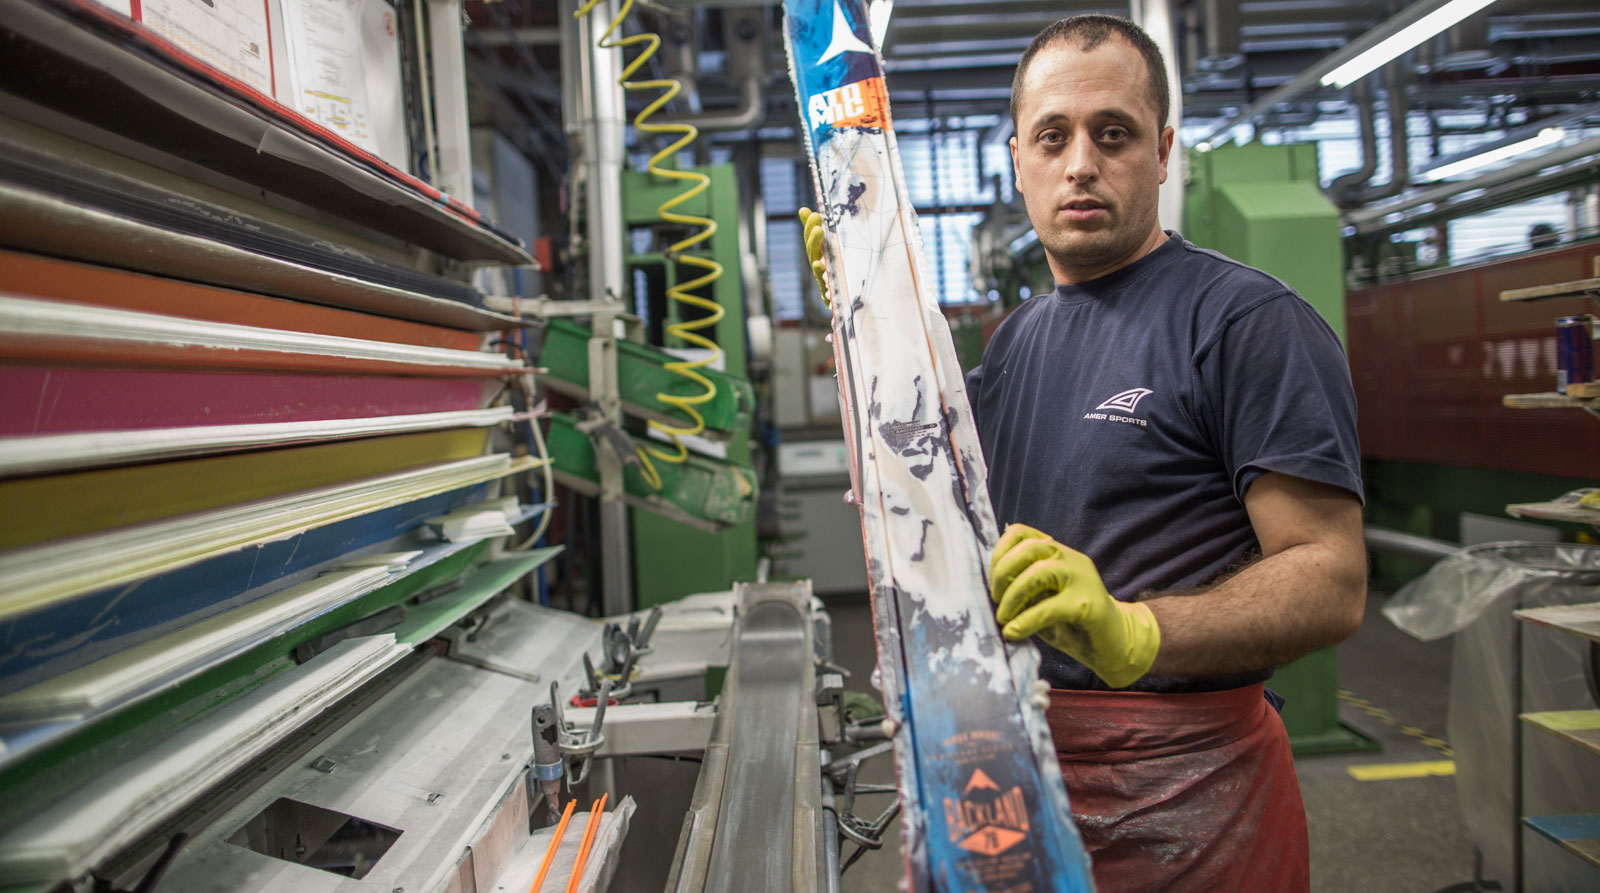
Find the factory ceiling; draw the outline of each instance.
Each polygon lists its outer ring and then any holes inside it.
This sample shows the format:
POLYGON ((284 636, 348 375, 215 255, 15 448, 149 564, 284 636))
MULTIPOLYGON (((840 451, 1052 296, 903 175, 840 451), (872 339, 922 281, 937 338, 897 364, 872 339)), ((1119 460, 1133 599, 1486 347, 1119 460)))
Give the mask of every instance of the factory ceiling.
MULTIPOLYGON (((1500 0, 1403 57, 1413 72, 1407 96, 1416 110, 1530 108, 1538 116, 1600 101, 1600 4, 1590 0, 1500 0)), ((1173 0, 1186 119, 1224 119, 1240 112, 1404 9, 1406 2, 1308 0, 1173 0)), ((1059 18, 1084 11, 1128 15, 1128 5, 1094 0, 896 0, 884 45, 891 92, 899 117, 1005 114, 1015 62, 1038 29, 1059 18)), ((783 128, 796 120, 779 34, 777 5, 746 0, 717 4, 670 0, 639 1, 632 31, 644 25, 661 31, 665 39, 659 70, 680 76, 694 86, 677 112, 736 112, 752 95, 739 73, 758 67, 764 81, 756 127, 783 128)), ((470 0, 468 44, 476 79, 543 128, 559 121, 557 4, 538 0, 470 0)), ((1350 91, 1315 86, 1258 112, 1265 126, 1306 124, 1323 114, 1344 114, 1350 91)))

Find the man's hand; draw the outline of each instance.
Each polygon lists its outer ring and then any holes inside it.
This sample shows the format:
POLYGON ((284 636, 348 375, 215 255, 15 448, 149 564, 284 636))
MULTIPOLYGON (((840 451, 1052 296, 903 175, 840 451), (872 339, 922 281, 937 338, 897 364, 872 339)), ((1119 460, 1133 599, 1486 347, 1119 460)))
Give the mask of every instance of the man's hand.
POLYGON ((831 308, 831 298, 826 279, 826 266, 823 256, 823 240, 825 232, 823 228, 823 218, 821 214, 803 206, 798 213, 803 226, 803 236, 807 254, 814 277, 819 287, 823 303, 831 308))
POLYGON ((1155 660, 1162 639, 1154 616, 1146 604, 1119 602, 1108 593, 1091 559, 1030 527, 1015 523, 1006 528, 990 560, 991 597, 998 604, 996 615, 1006 639, 1019 641, 1035 635, 1086 665, 1112 688, 1124 688, 1144 676, 1155 660))

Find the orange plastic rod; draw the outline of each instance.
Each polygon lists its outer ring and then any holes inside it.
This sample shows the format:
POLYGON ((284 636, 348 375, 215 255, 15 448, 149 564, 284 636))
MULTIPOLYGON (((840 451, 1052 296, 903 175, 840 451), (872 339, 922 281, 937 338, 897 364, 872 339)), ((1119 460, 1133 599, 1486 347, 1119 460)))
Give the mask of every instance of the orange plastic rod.
POLYGON ((574 810, 576 800, 569 800, 556 828, 555 833, 548 847, 535 880, 530 888, 528 893, 537 893, 542 884, 551 865, 565 830, 574 810))
POLYGON ((590 849, 598 826, 598 819, 603 813, 608 794, 603 793, 593 806, 570 879, 566 889, 565 893, 575 893, 590 849))

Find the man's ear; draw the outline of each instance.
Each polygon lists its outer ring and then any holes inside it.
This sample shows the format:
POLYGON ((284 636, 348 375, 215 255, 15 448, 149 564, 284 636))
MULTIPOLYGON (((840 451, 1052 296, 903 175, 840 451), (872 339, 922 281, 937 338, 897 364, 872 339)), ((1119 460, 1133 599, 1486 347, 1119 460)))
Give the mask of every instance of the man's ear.
POLYGON ((1013 173, 1014 189, 1018 194, 1022 194, 1023 190, 1018 162, 1018 154, 1019 148, 1017 138, 1014 136, 1009 139, 1009 145, 1013 166, 1013 173))
MULTIPOLYGON (((1169 125, 1164 127, 1158 140, 1158 160, 1160 168, 1160 176, 1158 182, 1164 184, 1168 176, 1168 169, 1171 151, 1175 140, 1175 129, 1169 125)), ((1013 156, 1016 151, 1013 147, 1013 156)))

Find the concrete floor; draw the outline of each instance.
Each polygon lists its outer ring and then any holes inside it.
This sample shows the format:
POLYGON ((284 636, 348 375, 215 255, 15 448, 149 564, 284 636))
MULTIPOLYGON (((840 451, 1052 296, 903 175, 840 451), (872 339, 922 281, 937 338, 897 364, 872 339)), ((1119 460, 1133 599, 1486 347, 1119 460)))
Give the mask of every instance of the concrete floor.
MULTIPOLYGON (((1297 765, 1307 812, 1310 835, 1313 891, 1339 893, 1344 891, 1428 893, 1472 878, 1473 850, 1459 818, 1453 777, 1437 777, 1361 782, 1346 771, 1352 765, 1430 761, 1445 758, 1438 751, 1399 731, 1406 725, 1443 739, 1451 642, 1420 643, 1399 632, 1378 612, 1382 598, 1373 596, 1360 633, 1339 648, 1341 687, 1385 712, 1387 723, 1347 703, 1341 706, 1344 721, 1382 743, 1381 752, 1302 758, 1297 765)), ((846 687, 866 690, 875 658, 870 614, 864 597, 829 599, 836 661, 852 671, 846 687)), ((896 824, 885 849, 867 854, 843 876, 843 893, 880 893, 894 890, 901 875, 896 824)), ((863 769, 863 781, 893 782, 893 768, 886 757, 863 769)), ((885 798, 866 798, 859 812, 883 808, 885 798)))

